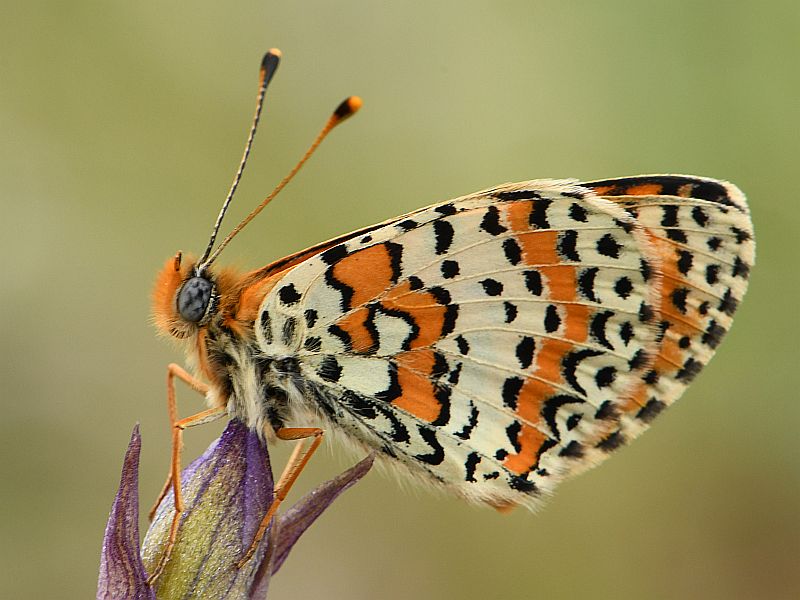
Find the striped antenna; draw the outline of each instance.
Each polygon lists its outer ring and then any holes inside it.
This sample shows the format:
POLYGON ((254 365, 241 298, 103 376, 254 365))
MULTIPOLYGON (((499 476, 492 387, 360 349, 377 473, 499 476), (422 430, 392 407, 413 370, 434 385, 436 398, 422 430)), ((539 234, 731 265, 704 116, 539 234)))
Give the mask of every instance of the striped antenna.
POLYGON ((211 234, 207 248, 198 262, 197 273, 201 273, 211 261, 207 260, 210 255, 220 227, 226 212, 231 202, 240 181, 250 153, 263 106, 267 88, 278 67, 282 53, 276 47, 266 53, 262 60, 260 69, 259 88, 256 103, 256 109, 242 158, 227 196, 223 204, 211 234))

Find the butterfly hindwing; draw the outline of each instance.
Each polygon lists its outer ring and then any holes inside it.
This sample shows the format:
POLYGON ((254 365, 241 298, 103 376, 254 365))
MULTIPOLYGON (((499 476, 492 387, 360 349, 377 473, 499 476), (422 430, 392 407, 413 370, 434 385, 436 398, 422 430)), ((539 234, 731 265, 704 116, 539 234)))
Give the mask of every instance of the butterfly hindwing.
MULTIPOLYGON (((741 222, 740 209, 717 201, 666 195, 657 191, 653 181, 625 180, 579 185, 572 182, 543 180, 503 186, 423 209, 340 239, 288 270, 262 302, 258 342, 266 356, 296 359, 302 391, 323 414, 367 445, 381 449, 417 473, 424 473, 470 498, 496 504, 531 503, 565 476, 603 459, 607 453, 640 431, 654 414, 652 399, 669 405, 688 382, 679 369, 694 370, 690 358, 704 364, 713 352, 713 344, 683 347, 688 328, 695 338, 714 338, 718 327, 728 329, 726 306, 708 307, 706 318, 693 320, 675 312, 676 290, 686 288, 685 300, 695 313, 706 299, 725 295, 718 285, 703 285, 692 267, 709 266, 698 257, 688 271, 681 250, 691 249, 741 222), (675 247, 662 213, 677 205, 679 213, 703 210, 709 215, 702 237, 686 230, 687 242, 675 247)), ((718 253, 721 263, 732 260, 727 245, 718 253)), ((744 289, 730 287, 738 299, 744 289)))

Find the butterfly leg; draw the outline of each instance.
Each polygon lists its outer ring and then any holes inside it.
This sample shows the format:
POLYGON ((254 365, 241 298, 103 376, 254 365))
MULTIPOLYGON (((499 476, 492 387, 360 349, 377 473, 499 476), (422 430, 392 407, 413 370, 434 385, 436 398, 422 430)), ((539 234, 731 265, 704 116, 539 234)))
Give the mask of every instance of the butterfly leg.
POLYGON ((276 485, 273 501, 261 522, 252 542, 244 557, 240 560, 237 566, 240 568, 251 558, 264 535, 272 519, 302 471, 321 444, 325 430, 318 428, 281 428, 276 431, 276 436, 283 440, 297 440, 295 447, 276 485), (306 449, 306 442, 310 437, 311 441, 306 449))
MULTIPOLYGON (((209 387, 201 381, 193 377, 186 371, 176 364, 172 363, 168 365, 167 384, 167 391, 168 411, 171 429, 173 428, 178 419, 177 414, 177 403, 174 382, 174 378, 177 377, 189 385, 192 389, 205 396, 209 390, 209 387)), ((172 483, 172 469, 170 468, 163 486, 149 512, 148 517, 151 522, 156 511, 161 502, 166 495, 172 483)))
POLYGON ((177 406, 174 379, 179 378, 197 392, 205 395, 209 389, 207 385, 192 376, 177 364, 170 364, 168 368, 167 381, 167 390, 168 410, 172 431, 172 442, 171 465, 167 480, 151 513, 151 517, 166 494, 171 483, 173 489, 175 510, 167 541, 163 552, 155 569, 148 579, 148 584, 152 584, 160 575, 169 559, 177 537, 181 514, 184 509, 180 478, 183 429, 210 422, 225 415, 225 407, 217 407, 205 410, 183 419, 178 418, 177 406))

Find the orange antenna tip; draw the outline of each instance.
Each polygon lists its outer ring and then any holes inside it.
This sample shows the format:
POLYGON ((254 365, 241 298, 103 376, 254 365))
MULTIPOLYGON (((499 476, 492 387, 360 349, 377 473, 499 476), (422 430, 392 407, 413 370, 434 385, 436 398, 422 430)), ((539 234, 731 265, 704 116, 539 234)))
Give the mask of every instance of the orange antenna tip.
POLYGON ((333 114, 333 116, 337 124, 345 120, 357 112, 363 104, 363 102, 361 98, 357 96, 350 96, 341 103, 336 109, 333 114))

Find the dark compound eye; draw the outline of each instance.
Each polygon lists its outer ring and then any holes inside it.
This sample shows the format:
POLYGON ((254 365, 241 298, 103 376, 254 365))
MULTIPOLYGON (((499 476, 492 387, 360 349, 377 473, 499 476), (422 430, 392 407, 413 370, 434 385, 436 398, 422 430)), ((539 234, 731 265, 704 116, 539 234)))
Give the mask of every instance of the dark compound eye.
POLYGON ((180 316, 187 321, 195 323, 200 321, 204 316, 212 294, 212 283, 208 280, 202 277, 193 277, 186 281, 180 291, 177 298, 177 306, 180 316))

